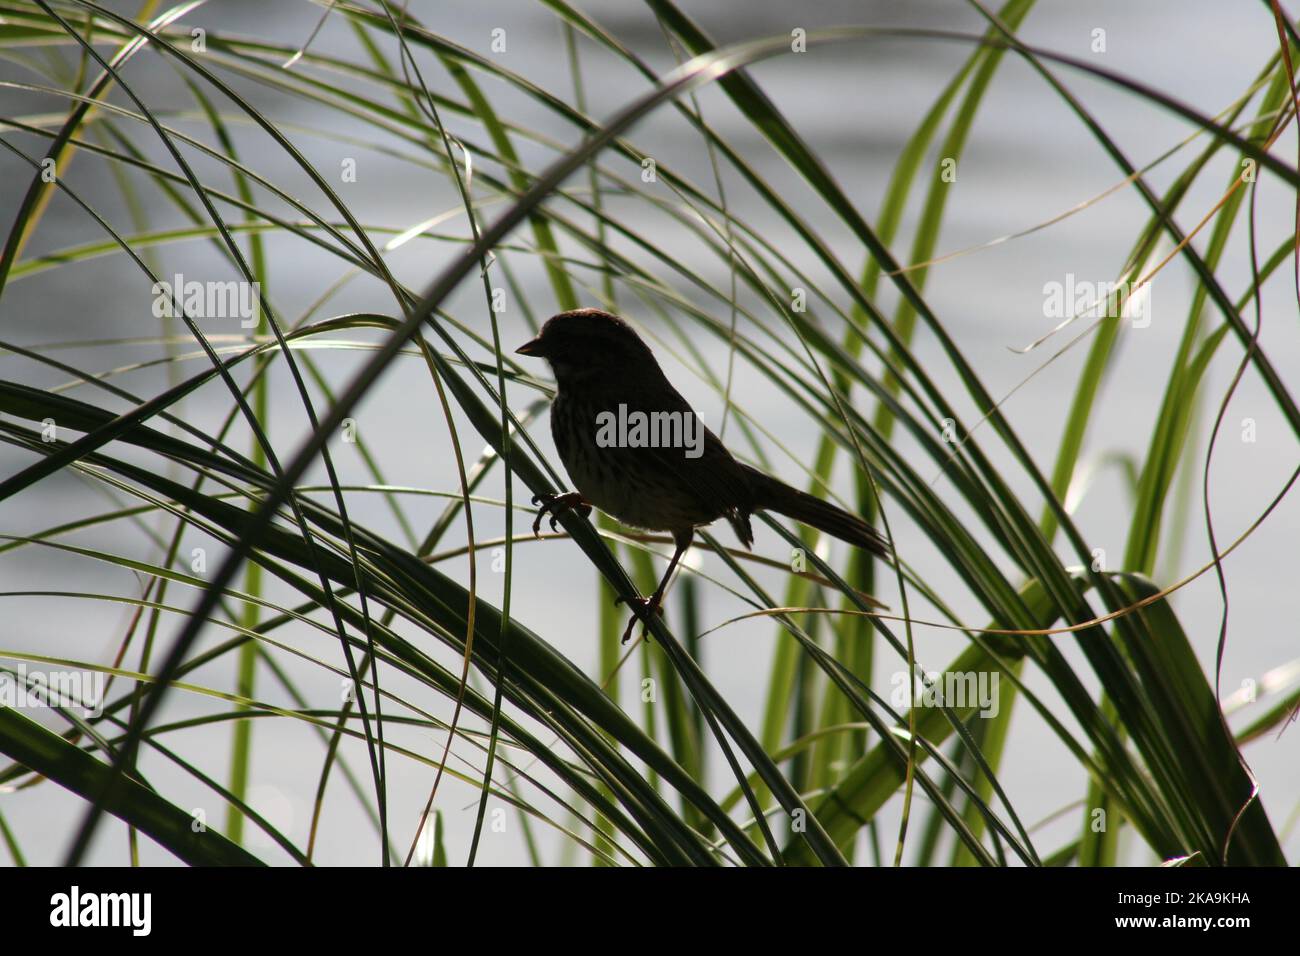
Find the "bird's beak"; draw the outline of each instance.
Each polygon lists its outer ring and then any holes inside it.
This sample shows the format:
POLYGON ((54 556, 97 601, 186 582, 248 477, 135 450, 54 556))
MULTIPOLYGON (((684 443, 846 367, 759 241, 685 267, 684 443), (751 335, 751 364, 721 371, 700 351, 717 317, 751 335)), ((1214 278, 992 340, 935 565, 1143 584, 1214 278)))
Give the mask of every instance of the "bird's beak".
POLYGON ((515 350, 517 354, 528 356, 538 356, 542 355, 540 337, 537 337, 527 342, 515 350))

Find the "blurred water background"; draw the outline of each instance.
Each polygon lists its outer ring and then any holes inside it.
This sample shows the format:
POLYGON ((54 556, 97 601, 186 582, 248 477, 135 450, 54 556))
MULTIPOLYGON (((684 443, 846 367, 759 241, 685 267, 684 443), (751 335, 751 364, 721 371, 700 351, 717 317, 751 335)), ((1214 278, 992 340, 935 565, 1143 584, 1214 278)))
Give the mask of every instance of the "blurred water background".
MULTIPOLYGON (((970 49, 956 43, 878 38, 765 61, 751 71, 873 223, 898 150, 970 49)), ((1129 189, 1048 230, 932 269, 925 295, 994 395, 1007 394, 1072 333, 1028 355, 1012 352, 1047 332, 1043 286, 1071 274, 1093 281, 1115 277, 1148 213, 1129 189)), ((949 202, 940 250, 964 248, 1041 222, 1110 187, 1123 176, 1080 122, 1023 62, 1008 56, 984 102, 949 202)), ((1044 0, 1020 30, 1027 42, 1094 61, 1214 115, 1240 96, 1277 46, 1265 3, 1175 0, 1141 3, 1044 0), (1094 28, 1107 30, 1106 54, 1089 53, 1094 28)), ((365 224, 403 228, 459 205, 443 176, 346 141, 373 132, 332 109, 273 94, 237 76, 232 82, 328 176, 355 157, 358 179, 336 188, 365 224)), ((156 336, 147 281, 119 254, 11 282, 0 302, 2 337, 22 345, 156 336)), ((1297 656, 1299 503, 1290 497, 1225 565, 1232 608, 1223 674, 1224 694, 1297 656)), ((1143 454, 1194 288, 1188 269, 1178 260, 1154 282, 1151 326, 1125 334, 1090 430, 1086 459, 1143 454)), ((1233 400, 1212 468, 1212 505, 1220 542, 1232 541, 1253 521, 1296 466, 1296 441, 1251 372, 1233 400), (1255 419, 1258 441, 1240 441, 1241 419, 1255 419)), ((392 370, 357 413, 358 426, 393 484, 452 491, 457 484, 444 426, 423 362, 412 358, 392 370)), ((559 540, 517 547, 513 612, 591 674, 596 674, 597 579, 573 545, 559 540)), ((906 25, 981 32, 981 18, 962 2, 688 3, 682 4, 720 43, 843 24, 906 25)), ((414 1, 411 12, 437 31, 486 56, 494 27, 508 31, 503 63, 566 100, 574 94, 560 26, 541 4, 414 1)), ((51 655, 111 662, 132 609, 72 598, 0 597, 0 644, 51 655)), ((323 752, 311 730, 285 719, 255 721, 252 805, 304 846, 323 752)), ((1034 823, 1083 798, 1087 783, 1077 763, 1022 700, 1000 778, 1023 820, 1034 823)), ((854 272, 865 252, 713 87, 698 95, 706 118, 804 213, 854 272)), ((1062 68, 1061 75, 1138 166, 1190 134, 1191 126, 1133 95, 1062 68)), ((751 620, 708 636, 701 654, 706 673, 752 727, 758 724, 776 626, 751 620)), ((1026 384, 1004 409, 1043 471, 1050 470, 1087 343, 1026 384)), ((120 569, 39 547, 0 557, 5 592, 52 590, 136 594, 142 583, 120 569)), ((50 784, 0 795, 0 806, 34 863, 57 863, 84 808, 80 800, 50 784)), ((215 31, 301 43, 322 9, 306 2, 214 0, 185 19, 215 31)), ((271 238, 267 290, 286 320, 294 320, 344 269, 337 260, 293 238, 271 238)), ((818 437, 786 399, 740 368, 735 398, 790 451, 769 447, 775 472, 797 481, 818 437)), ((110 505, 87 481, 68 475, 0 505, 0 532, 22 535, 110 505)), ((323 864, 377 864, 379 845, 356 800, 336 778, 326 802, 316 859, 323 864)), ((1102 467, 1076 511, 1083 532, 1116 563, 1123 551, 1132 499, 1120 468, 1102 467)), ((697 134, 666 108, 631 131, 630 141, 713 192, 708 156, 697 134)), ((1296 729, 1247 749, 1275 828, 1293 814, 1300 788, 1296 729)), ((1286 381, 1300 382, 1300 340, 1288 267, 1265 289, 1262 344, 1286 381)), ((588 12, 663 73, 675 63, 648 8, 626 0, 587 6, 588 12)), ((579 46, 591 114, 605 117, 647 87, 632 71, 584 40, 579 46)), ((1208 672, 1213 666, 1222 603, 1212 574, 1181 590, 1173 602, 1208 672)), ((985 621, 934 549, 894 508, 898 548, 971 624, 985 621)), ((723 408, 717 392, 671 356, 680 344, 622 289, 627 314, 647 327, 673 380, 715 428, 723 408)), ((153 109, 186 111, 174 124, 207 137, 175 72, 146 53, 125 74, 153 109)), ((389 759, 394 843, 404 851, 433 777, 427 766, 389 759)), ((320 209, 324 201, 268 138, 245 125, 234 130, 244 161, 320 209)), ((105 162, 79 154, 63 179, 127 233, 131 218, 105 162)), ((66 197, 56 197, 27 250, 29 256, 102 238, 96 225, 66 197)), ((225 810, 207 789, 155 754, 143 766, 158 790, 220 825, 225 810)), ((730 207, 815 275, 825 275, 736 176, 726 176, 730 207)), ((451 862, 463 862, 473 827, 475 788, 447 778, 440 795, 451 862)), ((287 459, 306 429, 299 398, 282 366, 275 376, 269 434, 287 459)), ((574 145, 577 133, 499 82, 483 81, 499 113, 574 145)), ((231 726, 216 723, 169 740, 209 773, 225 778, 231 726)), ((232 278, 209 244, 194 241, 157 252, 163 275, 232 278)), ((402 281, 422 290, 456 247, 416 240, 391 257, 402 281)), ((106 370, 162 354, 157 345, 80 345, 57 356, 84 369, 106 370)), ((1166 585, 1209 559, 1197 490, 1181 550, 1159 570, 1166 585)), ((1231 338, 1214 362, 1197 428, 1199 463, 1218 401, 1242 352, 1231 338)), ((1293 225, 1289 196, 1265 181, 1258 210, 1262 249, 1272 249, 1293 225)), ((680 229, 629 200, 608 200, 652 242, 689 257, 680 229)), ((1220 156, 1178 211, 1185 231, 1215 203, 1233 170, 1220 156)), ((485 833, 479 862, 504 865, 526 861, 522 835, 511 813, 504 832, 485 833)), ((30 166, 0 154, 0 217, 7 227, 31 176, 30 166)), ((324 314, 395 309, 376 281, 350 283, 324 314)), ((338 703, 339 679, 308 663, 285 663, 315 707, 338 703)), ((152 553, 141 531, 118 523, 77 536, 78 545, 152 553)), ((941 668, 965 643, 951 632, 917 628, 921 665, 941 668)), ((543 319, 555 306, 543 272, 530 257, 513 256, 534 313, 543 319)), ((59 98, 0 88, 0 114, 11 117, 67 109, 59 98)), ((1218 275, 1235 298, 1250 281, 1244 232, 1239 228, 1218 275)), ((215 431, 230 405, 218 384, 186 404, 189 420, 215 431)), ((465 281, 447 310, 488 335, 481 285, 465 281)), ((360 59, 359 45, 339 16, 329 19, 312 48, 360 59)), ((387 507, 374 494, 349 496, 352 518, 399 536, 387 507)), ((103 864, 126 859, 125 827, 113 820, 102 825, 90 859, 103 864)), ((50 387, 67 377, 4 354, 0 376, 50 387)), ((961 390, 930 335, 920 333, 917 350, 950 396, 961 390)), ((1080 806, 1033 834, 1044 854, 1078 831, 1080 806)), ((285 628, 276 638, 335 662, 338 646, 319 634, 285 628)), ((152 366, 115 379, 138 394, 153 395, 168 382, 166 367, 152 366)), ((175 691, 162 719, 211 713, 217 701, 175 691)), ((334 383, 344 383, 365 352, 317 353, 334 383)), ((513 300, 503 315, 503 342, 516 345, 529 335, 523 308, 513 300)), ((369 480, 353 445, 333 444, 344 482, 369 480)), ((704 627, 745 608, 707 588, 704 627)), ((393 730, 393 738, 436 759, 442 736, 393 730)), ((725 263, 702 255, 688 259, 719 289, 730 284, 725 263)), ((482 506, 473 514, 478 536, 502 534, 501 510, 482 506)), ((411 499, 410 510, 420 534, 442 507, 440 499, 411 499)), ((457 96, 447 74, 426 56, 419 65, 433 88, 457 96)), ((208 686, 233 687, 233 657, 201 673, 208 686)), ((900 803, 895 798, 879 816, 882 840, 892 849, 900 803)), ((288 858, 253 826, 247 844, 271 862, 288 858)), ((899 663, 879 653, 875 689, 887 695, 899 663)), ((1186 151, 1148 177, 1159 193, 1184 166, 1186 151)), ((500 579, 481 555, 479 582, 487 599, 500 600, 500 579)), ((182 221, 156 194, 147 212, 154 228, 182 221)), ((726 350, 714 337, 697 339, 713 369, 726 369, 726 350)), ((137 146, 170 167, 152 132, 137 126, 137 146)), ((447 115, 449 130, 471 142, 486 139, 472 123, 447 115)), ((39 83, 20 63, 0 59, 0 78, 39 83)), ((0 447, 0 473, 13 474, 31 456, 0 447)), ((755 550, 781 559, 786 547, 764 528, 755 550)), ((6 129, 5 138, 38 157, 46 143, 6 129)), ((230 178, 208 159, 195 159, 202 176, 225 187, 230 178)), ((370 780, 363 748, 343 747, 363 783, 370 780)), ((520 140, 523 163, 537 169, 550 155, 520 140)), ((1008 465, 1015 488, 1038 507, 1027 477, 1008 465)), ((172 856, 143 840, 144 862, 173 863, 172 856)), ((545 858, 560 859, 556 834, 539 830, 545 858)), ((458 423, 469 456, 482 447, 463 420, 458 423)), ((262 670, 258 694, 287 700, 262 670)), ((915 205, 894 254, 906 259, 915 205)), ((714 792, 729 785, 724 765, 714 760, 714 792)), ((1125 862, 1152 862, 1142 847, 1128 847, 1125 862)), ((717 560, 703 557, 703 570, 730 580, 717 560)), ((1059 638, 1072 663, 1082 659, 1071 638, 1059 638)), ((1030 671, 1029 687, 1052 696, 1046 682, 1030 671)), ((544 416, 532 432, 550 452, 544 416)), ((442 565, 464 581, 464 558, 442 565)), ((102 394, 80 386, 72 395, 103 402, 102 394)), ((891 579, 879 597, 898 608, 891 579)), ((681 292, 720 311, 719 304, 683 287, 681 292)), ((445 718, 447 701, 420 701, 445 718)), ((195 597, 176 588, 171 599, 187 606, 195 597)), ((465 235, 463 215, 442 227, 465 235)), ((479 767, 478 751, 455 749, 479 767)), ((226 636, 210 627, 205 647, 226 636)), ((762 577, 779 594, 780 574, 762 577)), ((501 495, 497 476, 484 493, 501 495)))

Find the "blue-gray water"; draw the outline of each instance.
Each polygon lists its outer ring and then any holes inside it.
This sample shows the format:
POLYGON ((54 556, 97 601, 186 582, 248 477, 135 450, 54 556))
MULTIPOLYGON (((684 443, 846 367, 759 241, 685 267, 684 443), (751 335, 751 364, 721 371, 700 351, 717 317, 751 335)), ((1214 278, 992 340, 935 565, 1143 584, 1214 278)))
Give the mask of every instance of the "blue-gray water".
MULTIPOLYGON (((828 164, 856 206, 874 223, 897 151, 968 51, 958 44, 881 38, 788 56, 755 66, 751 72, 828 164)), ((1011 352, 1047 332, 1042 286, 1071 274, 1094 281, 1115 277, 1148 215, 1139 197, 1128 189, 1047 230, 931 269, 925 296, 993 395, 1005 395, 1075 333, 1065 332, 1029 356, 1011 352)), ((1112 186, 1123 175, 1064 104, 1025 64, 1008 56, 985 100, 949 198, 940 251, 959 249, 1040 223, 1112 186)), ((1020 33, 1029 42, 1095 62, 1215 115, 1243 93, 1277 45, 1265 5, 1198 2, 1039 4, 1020 33), (1089 50, 1096 28, 1106 30, 1106 53, 1089 50)), ((324 106, 309 106, 236 78, 233 85, 283 128, 365 223, 401 229, 459 205, 443 177, 342 140, 371 130, 324 106), (357 160, 357 182, 338 182, 347 158, 357 160)), ((12 282, 0 300, 2 337, 22 345, 157 335, 146 279, 119 254, 12 282)), ((1225 694, 1296 657, 1298 505, 1289 497, 1226 563, 1232 610, 1222 679, 1225 694)), ((1180 259, 1154 281, 1151 327, 1125 332, 1090 429, 1084 460, 1098 462, 1109 452, 1143 457, 1194 286, 1180 259)), ((1245 531, 1295 468, 1298 444, 1255 375, 1246 374, 1227 416, 1212 468, 1212 506, 1221 546, 1245 531), (1244 418, 1255 419, 1257 441, 1240 440, 1244 418)), ((357 412, 358 427, 392 484, 454 490, 456 472, 430 380, 419 359, 398 363, 357 412)), ((595 576, 570 543, 544 542, 518 546, 512 611, 593 675, 597 674, 595 576)), ((465 46, 487 56, 494 27, 507 30, 502 63, 568 101, 573 95, 560 28, 540 5, 412 2, 412 13, 465 46)), ((797 14, 768 2, 684 5, 721 42, 849 23, 979 31, 980 17, 964 3, 825 3, 797 14)), ((130 622, 130 607, 67 598, 1 597, 0 649, 110 663, 130 622)), ((252 805, 304 846, 323 750, 310 727, 287 719, 255 721, 252 805)), ((1000 778, 1022 819, 1031 824, 1084 797, 1083 770, 1036 715, 1021 703, 1000 778)), ((713 88, 698 95, 708 120, 824 234, 852 272, 862 265, 862 247, 713 88)), ((1137 166, 1148 162, 1192 132, 1190 126, 1133 95, 1061 68, 1064 79, 1137 166)), ((708 676, 753 728, 758 725, 773 642, 772 624, 746 621, 709 636, 702 657, 708 676)), ((116 567, 41 547, 1 555, 4 592, 69 590, 139 596, 141 579, 116 567)), ((1026 384, 1004 411, 1042 470, 1050 471, 1087 342, 1026 384)), ((0 796, 0 809, 32 862, 58 862, 83 803, 49 783, 0 796)), ((767 448, 774 471, 796 481, 818 434, 785 398, 742 367, 734 387, 738 403, 782 443, 767 448)), ((271 240, 268 294, 291 321, 344 271, 338 261, 294 239, 271 240)), ((91 482, 68 475, 0 505, 0 532, 23 534, 111 506, 91 482)), ((305 3, 210 2, 185 21, 291 44, 309 35, 321 8, 305 3)), ((1104 466, 1075 515, 1090 543, 1120 563, 1133 502, 1120 469, 1104 466)), ((327 797, 316 858, 326 864, 378 862, 378 845, 356 802, 336 775, 327 797)), ((1300 785, 1296 730, 1253 743, 1247 751, 1275 828, 1294 812, 1300 785)), ((628 134, 632 143, 712 191, 712 173, 698 135, 664 109, 628 134)), ((1286 381, 1300 373, 1294 292, 1285 266, 1265 290, 1261 344, 1286 381)), ((900 552, 972 624, 984 619, 931 545, 895 507, 891 513, 900 552)), ((632 72, 586 42, 580 45, 591 114, 604 117, 646 88, 632 72)), ((673 65, 657 25, 641 3, 592 3, 590 12, 662 72, 673 65)), ((611 203, 633 228, 726 291, 726 263, 693 251, 679 228, 629 202, 611 203)), ((1179 591, 1174 604, 1207 670, 1212 668, 1222 606, 1212 574, 1179 591)), ((396 757, 388 761, 394 841, 404 851, 433 777, 429 767, 396 757)), ((132 220, 104 164, 83 152, 61 171, 63 181, 127 234, 132 220)), ((268 138, 241 126, 234 131, 243 160, 320 211, 327 205, 268 138)), ((729 205, 829 289, 823 273, 784 225, 733 175, 726 177, 729 205)), ((99 228, 65 197, 55 197, 26 255, 102 239, 99 228)), ((225 808, 194 778, 152 753, 142 766, 167 798, 220 824, 225 808)), ((145 53, 125 73, 153 109, 192 109, 171 69, 145 53)), ((469 845, 475 790, 448 778, 439 795, 451 861, 463 861, 469 845)), ((171 745, 216 778, 225 778, 230 726, 219 723, 169 738, 171 745)), ((572 145, 575 131, 498 81, 483 84, 501 114, 572 145)), ((271 437, 287 459, 306 423, 287 374, 275 376, 271 437)), ((422 289, 454 250, 449 244, 415 241, 390 259, 401 280, 422 289)), ((1272 250, 1292 226, 1292 197, 1265 177, 1258 210, 1262 250, 1272 250)), ((81 368, 103 371, 161 354, 157 345, 82 346, 56 356, 81 368)), ((231 278, 208 244, 194 242, 159 252, 159 272, 231 278)), ((1202 456, 1214 412, 1242 351, 1231 339, 1214 361, 1195 428, 1202 456)), ((1187 231, 1217 202, 1233 170, 1221 156, 1184 201, 1178 220, 1187 231)), ((673 359, 668 336, 658 348, 672 378, 712 425, 722 417, 718 393, 673 359)), ((341 682, 322 668, 279 655, 313 707, 335 706, 341 682)), ((394 310, 391 296, 375 281, 351 282, 320 314, 394 310)), ((155 556, 142 530, 119 523, 76 536, 77 545, 155 556)), ((479 861, 510 864, 526 860, 518 821, 508 812, 504 831, 486 834, 479 861)), ((1163 585, 1206 563, 1209 553, 1202 520, 1194 516, 1179 559, 1158 569, 1163 585)), ((0 155, 0 217, 7 227, 31 176, 30 166, 0 155)), ((937 670, 965 646, 953 633, 917 627, 919 663, 937 670)), ((275 638, 339 667, 338 645, 317 631, 283 628, 275 638)), ((5 88, 0 97, 6 117, 64 111, 64 101, 5 88)), ((1218 274, 1234 298, 1250 279, 1244 233, 1230 244, 1218 274)), ((931 334, 920 333, 916 352, 950 397, 962 391, 931 334)), ((215 431, 229 399, 213 385, 185 407, 194 424, 215 431)), ((448 310, 487 335, 481 286, 465 281, 448 310)), ((0 357, 0 376, 50 387, 68 378, 11 355, 0 357)), ((401 539, 386 508, 373 495, 350 496, 352 517, 401 539)), ((91 859, 102 864, 126 859, 126 829, 115 820, 102 826, 91 859)), ((312 45, 319 52, 361 57, 345 24, 333 16, 312 45)), ((540 268, 513 256, 535 311, 544 317, 554 304, 540 268)), ((163 721, 218 711, 217 699, 172 692, 163 721)), ((1078 831, 1077 808, 1033 835, 1045 854, 1078 831)), ((315 353, 334 383, 345 382, 365 352, 315 353)), ((152 395, 167 382, 157 366, 114 378, 137 394, 152 395)), ((388 676, 385 686, 445 719, 450 704, 388 676)), ((746 608, 710 588, 702 622, 710 628, 746 608)), ((368 480, 354 445, 332 445, 344 481, 368 480)), ((390 738, 436 760, 443 737, 392 730, 390 738)), ((233 685, 233 660, 193 674, 193 682, 225 690, 233 685)), ((665 331, 624 287, 619 300, 652 336, 665 331)), ((654 274, 715 312, 722 307, 655 263, 654 274)), ((1192 155, 1185 150, 1148 176, 1159 193, 1192 155)), ((441 499, 409 500, 418 534, 441 509, 441 499)), ((126 122, 141 150, 171 168, 149 129, 126 122)), ((527 335, 518 302, 502 315, 506 344, 527 335)), ((423 57, 419 64, 435 90, 458 95, 442 68, 423 57)), ((478 565, 481 591, 497 601, 501 587, 486 554, 478 565)), ((46 82, 12 60, 0 60, 0 77, 15 82, 46 82)), ((475 509, 479 537, 501 533, 499 510, 475 509)), ((248 845, 276 863, 288 858, 253 826, 248 845)), ((1027 502, 1039 503, 1024 472, 995 454, 1027 502)), ((148 194, 151 224, 180 223, 157 194, 148 194)), ((291 702, 263 669, 257 696, 286 706, 291 702)), ((190 155, 203 178, 228 188, 229 177, 210 161, 190 155)), ((898 661, 878 657, 876 689, 888 694, 898 661)), ((713 369, 725 368, 725 349, 703 336, 697 343, 713 369)), ((900 806, 895 798, 879 816, 885 840, 892 840, 900 806)), ((475 143, 485 138, 474 124, 448 116, 450 130, 475 143)), ((5 130, 6 140, 40 156, 46 141, 5 130)), ((11 475, 32 456, 4 447, 0 469, 11 475)), ((370 779, 362 747, 344 748, 364 787, 370 779)), ((785 545, 762 531, 755 551, 781 559, 785 545)), ((1046 680, 1031 672, 1027 683, 1062 714, 1046 680)), ((538 827, 545 859, 558 860, 558 836, 538 827)), ((1090 673, 1072 638, 1058 638, 1082 674, 1090 673)), ((145 840, 142 859, 162 864, 174 858, 145 840)), ((914 206, 894 254, 907 258, 914 206)), ((703 570, 730 583, 726 567, 703 557, 703 570)), ((168 600, 189 607, 196 595, 173 586, 168 600)), ((468 456, 483 444, 458 420, 468 456)), ((201 121, 168 119, 207 138, 201 121)), ((523 160, 535 167, 544 154, 521 145, 523 160)), ((1132 840, 1125 861, 1151 861, 1132 840)), ((96 402, 104 395, 82 386, 70 394, 96 402)), ((459 745, 454 751, 480 766, 480 752, 459 745)), ((550 452, 545 417, 532 430, 550 452)), ((729 786, 715 759, 712 790, 729 786)), ((766 573, 763 584, 781 594, 781 575, 766 573)), ((165 643, 180 624, 173 615, 161 631, 165 643)), ((443 565, 464 580, 464 558, 443 565)), ((463 233, 463 216, 438 227, 463 233)), ((227 635, 210 628, 205 647, 227 635)), ((138 639, 124 666, 137 666, 138 639)), ((892 586, 879 596, 898 608, 892 586)))

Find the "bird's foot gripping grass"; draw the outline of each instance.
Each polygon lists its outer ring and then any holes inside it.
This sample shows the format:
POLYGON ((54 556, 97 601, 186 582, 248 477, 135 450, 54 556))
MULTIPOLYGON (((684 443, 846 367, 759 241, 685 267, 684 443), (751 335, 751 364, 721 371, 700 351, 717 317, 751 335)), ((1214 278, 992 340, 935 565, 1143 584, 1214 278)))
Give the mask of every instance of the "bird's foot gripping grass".
POLYGON ((662 617, 663 611, 660 601, 663 595, 659 592, 650 598, 635 597, 629 599, 622 596, 617 596, 614 601, 615 605, 626 604, 633 610, 621 640, 622 645, 627 643, 638 620, 643 620, 648 624, 651 614, 658 614, 662 617))
POLYGON ((557 522, 558 515, 570 509, 576 510, 584 519, 590 515, 592 508, 577 491, 561 494, 552 494, 534 495, 531 500, 532 505, 540 505, 532 527, 535 537, 540 537, 540 526, 543 519, 549 514, 549 523, 553 532, 558 531, 557 522))

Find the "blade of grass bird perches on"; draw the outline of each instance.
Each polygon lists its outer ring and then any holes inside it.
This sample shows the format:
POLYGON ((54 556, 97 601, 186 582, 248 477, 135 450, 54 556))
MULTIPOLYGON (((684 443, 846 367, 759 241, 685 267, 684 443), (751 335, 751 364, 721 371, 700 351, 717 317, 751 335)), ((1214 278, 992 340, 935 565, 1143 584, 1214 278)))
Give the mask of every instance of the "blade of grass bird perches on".
MULTIPOLYGON (((735 559, 783 571, 824 587, 833 587, 833 582, 815 573, 807 571, 790 571, 788 562, 765 557, 741 548, 728 547, 723 549, 735 559)), ((673 541, 668 537, 646 533, 638 533, 631 530, 602 531, 602 535, 610 539, 629 543, 670 545, 673 541)), ((432 563, 463 555, 467 548, 459 546, 448 550, 424 556, 423 560, 432 563)), ((538 541, 571 539, 571 535, 563 531, 543 533, 518 542, 522 544, 538 541)), ((876 607, 887 609, 888 605, 870 594, 854 589, 854 593, 860 598, 876 607)), ((485 548, 505 543, 504 537, 479 540, 479 548, 485 548)), ((716 551, 719 547, 709 542, 702 541, 693 543, 695 548, 706 551, 716 551)), ((498 505, 504 504, 500 499, 476 498, 480 503, 498 505)), ((697 574, 702 573, 697 569, 686 565, 687 569, 697 574)), ((531 509, 517 506, 518 510, 524 510, 531 513, 531 509)), ((427 494, 449 494, 418 491, 427 494)), ((358 488, 357 490, 372 490, 376 489, 358 488)))

